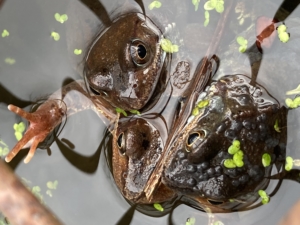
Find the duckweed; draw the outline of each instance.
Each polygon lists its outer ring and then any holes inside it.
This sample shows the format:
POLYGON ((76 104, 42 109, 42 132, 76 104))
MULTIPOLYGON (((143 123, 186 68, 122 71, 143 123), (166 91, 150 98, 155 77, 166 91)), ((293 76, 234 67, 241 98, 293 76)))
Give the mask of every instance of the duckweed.
POLYGON ((189 217, 191 218, 188 218, 185 224, 186 225, 194 225, 196 221, 197 220, 193 217, 189 217))
POLYGON ((233 155, 239 151, 239 148, 233 145, 231 145, 228 149, 228 153, 232 154, 233 155))
POLYGON ((279 40, 284 43, 286 43, 289 39, 290 37, 288 33, 286 32, 287 28, 284 24, 281 24, 281 25, 277 27, 277 31, 279 40))
POLYGON ((22 134, 25 130, 25 126, 24 122, 20 122, 19 124, 15 123, 13 126, 13 127, 15 131, 15 133, 14 133, 16 138, 18 141, 21 140, 22 136, 23 138, 23 134, 22 134))
POLYGON ((215 9, 217 11, 215 12, 222 13, 224 10, 224 0, 211 0, 207 1, 204 5, 204 9, 207 10, 211 10, 215 9))
POLYGON ((299 84, 297 88, 286 92, 286 95, 289 95, 300 94, 300 86, 299 84))
POLYGON ((10 33, 5 29, 2 31, 2 38, 7 37, 8 37, 10 33))
POLYGON ((199 7, 200 0, 192 0, 192 3, 195 7, 195 11, 199 10, 198 9, 198 5, 199 7))
POLYGON ((4 141, 0 139, 0 157, 5 156, 7 155, 9 151, 9 147, 8 146, 4 141))
POLYGON ((138 115, 142 114, 137 110, 130 110, 130 113, 138 115))
POLYGON ((61 23, 63 23, 67 21, 68 19, 68 18, 67 14, 64 14, 60 15, 59 13, 55 13, 54 16, 54 17, 56 20, 57 21, 61 23))
POLYGON ((79 55, 82 54, 82 50, 80 49, 74 49, 74 53, 75 55, 79 55))
POLYGON ((60 37, 59 33, 55 32, 52 32, 51 34, 51 38, 52 36, 54 40, 57 41, 61 38, 60 37))
POLYGON ((224 165, 225 167, 230 169, 231 168, 236 168, 236 165, 233 159, 225 159, 224 161, 224 165))
POLYGON ((121 113, 125 116, 127 116, 127 115, 126 111, 120 108, 116 107, 115 109, 117 113, 121 113))
POLYGON ((208 106, 209 102, 208 100, 204 100, 200 101, 197 105, 198 109, 199 107, 200 109, 205 107, 208 106))
POLYGON ((160 8, 162 5, 162 3, 158 1, 153 1, 153 2, 149 4, 148 8, 150 9, 148 10, 151 10, 155 8, 160 8))
POLYGON ((204 15, 205 17, 204 25, 205 27, 209 24, 209 20, 210 16, 209 11, 206 10, 204 15))
POLYGON ((285 169, 286 171, 290 171, 293 167, 293 158, 289 156, 287 156, 286 159, 285 169))
POLYGON ((53 190, 57 189, 58 182, 56 179, 55 181, 51 182, 53 181, 48 181, 47 184, 46 184, 49 189, 53 189, 53 190))
POLYGON ((258 193, 262 200, 262 202, 261 200, 262 204, 266 204, 269 203, 269 197, 265 191, 263 190, 259 190, 258 193))
POLYGON ((197 116, 199 113, 199 109, 200 108, 196 107, 192 110, 192 115, 195 116, 197 116))
POLYGON ((239 49, 239 53, 240 52, 242 53, 246 51, 248 42, 244 37, 240 36, 236 38, 236 40, 239 45, 240 45, 239 49))
POLYGON ((158 203, 154 203, 153 205, 156 210, 163 212, 164 210, 165 209, 161 206, 162 205, 158 203))
POLYGON ((271 161, 271 157, 268 153, 264 153, 262 156, 262 163, 264 167, 266 167, 270 165, 271 161))
POLYGON ((293 99, 287 98, 285 101, 285 102, 288 107, 293 109, 299 107, 300 105, 300 96, 297 96, 297 97, 293 99))
POLYGON ((179 46, 177 45, 173 45, 171 41, 168 39, 162 39, 160 44, 161 44, 162 49, 166 52, 169 53, 171 53, 178 52, 179 48, 179 46))
POLYGON ((281 132, 278 124, 278 120, 276 120, 274 126, 275 131, 277 132, 281 132))
POLYGON ((15 64, 16 60, 12 58, 8 58, 10 57, 7 58, 3 61, 7 64, 11 65, 15 64))
POLYGON ((220 221, 216 221, 212 224, 215 225, 224 225, 224 223, 220 221))

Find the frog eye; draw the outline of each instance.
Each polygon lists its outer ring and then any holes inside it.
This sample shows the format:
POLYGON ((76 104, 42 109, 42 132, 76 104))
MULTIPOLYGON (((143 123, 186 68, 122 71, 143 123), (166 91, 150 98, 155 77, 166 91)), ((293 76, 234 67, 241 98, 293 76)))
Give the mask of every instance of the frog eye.
POLYGON ((187 144, 186 151, 189 152, 190 152, 192 148, 195 148, 206 136, 206 131, 204 130, 199 130, 199 131, 191 133, 188 137, 186 141, 186 146, 187 144))
POLYGON ((150 58, 150 52, 146 44, 139 40, 133 40, 130 47, 130 54, 133 61, 136 66, 141 66, 149 62, 150 58))
POLYGON ((119 149, 119 151, 121 155, 125 155, 126 153, 125 144, 124 133, 122 132, 118 137, 117 141, 117 145, 119 149))

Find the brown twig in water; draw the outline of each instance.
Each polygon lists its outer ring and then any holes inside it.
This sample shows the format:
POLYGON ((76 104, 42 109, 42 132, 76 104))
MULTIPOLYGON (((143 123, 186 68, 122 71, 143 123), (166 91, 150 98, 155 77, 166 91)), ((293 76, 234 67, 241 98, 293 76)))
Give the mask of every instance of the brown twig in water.
POLYGON ((21 182, 11 170, 5 164, 1 159, 0 162, 0 210, 7 218, 10 224, 17 225, 62 225, 54 215, 39 202, 33 195, 21 182))

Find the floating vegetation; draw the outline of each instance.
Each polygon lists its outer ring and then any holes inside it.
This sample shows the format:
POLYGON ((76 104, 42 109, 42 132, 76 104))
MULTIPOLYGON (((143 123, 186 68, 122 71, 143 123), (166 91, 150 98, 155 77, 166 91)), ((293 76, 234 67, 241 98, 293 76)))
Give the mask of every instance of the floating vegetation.
POLYGON ((238 36, 236 40, 237 42, 240 46, 239 48, 239 52, 240 52, 242 53, 246 51, 248 42, 244 37, 239 36, 239 38, 238 36))
POLYGON ((235 139, 230 147, 229 145, 228 152, 229 154, 233 155, 233 158, 231 159, 225 159, 224 161, 224 165, 226 168, 230 168, 243 167, 244 165, 243 158, 244 154, 242 150, 240 148, 240 141, 236 140, 235 139))
POLYGON ((57 189, 58 181, 56 180, 52 182, 50 181, 48 181, 46 185, 47 185, 48 190, 46 192, 47 195, 51 197, 53 196, 52 194, 52 190, 56 190, 57 189))
POLYGON ((293 95, 300 94, 300 85, 299 83, 298 87, 292 90, 286 92, 286 95, 293 95))
POLYGON ((259 190, 258 193, 262 200, 262 202, 261 200, 262 204, 266 204, 269 203, 270 198, 269 197, 265 191, 263 190, 259 190))
POLYGON ((196 221, 197 220, 193 217, 191 217, 187 219, 185 225, 194 225, 196 221))
POLYGON ((61 23, 63 23, 67 21, 68 19, 68 18, 67 14, 64 14, 60 15, 59 13, 55 13, 54 16, 54 17, 56 20, 57 21, 61 23))
POLYGON ((179 48, 179 46, 177 45, 173 45, 171 41, 168 39, 163 38, 161 41, 161 43, 160 43, 162 48, 165 52, 170 53, 178 52, 179 48))
POLYGON ((262 163, 264 167, 266 167, 270 165, 271 161, 271 157, 268 153, 264 153, 262 157, 262 163))
POLYGON ((290 171, 292 169, 293 165, 293 161, 294 161, 292 157, 288 156, 286 158, 285 170, 288 171, 290 171))
POLYGON ((130 110, 129 112, 133 114, 140 115, 141 113, 137 110, 130 110))
POLYGON ((8 146, 4 141, 0 139, 0 157, 5 156, 7 155, 9 151, 9 147, 8 146))
POLYGON ((74 49, 74 53, 75 55, 79 55, 82 54, 82 50, 80 49, 74 49))
POLYGON ((155 8, 160 8, 162 5, 163 4, 159 1, 153 1, 153 2, 149 4, 148 8, 150 9, 148 10, 153 10, 155 8))
POLYGON ((224 11, 224 0, 211 0, 207 1, 204 5, 204 9, 207 10, 214 10, 215 8, 216 12, 221 13, 224 11))
POLYGON ((5 58, 4 62, 7 64, 11 65, 15 64, 16 60, 12 58, 8 58, 10 57, 6 58, 5 58))
POLYGON ((13 127, 15 131, 15 133, 14 133, 16 138, 18 141, 22 139, 23 135, 23 131, 24 132, 26 127, 25 126, 24 122, 20 122, 19 124, 15 123, 13 126, 13 127))
POLYGON ((288 98, 285 100, 285 102, 288 107, 293 109, 299 107, 300 105, 300 96, 295 97, 294 99, 288 98))
POLYGON ((2 38, 7 37, 8 37, 10 33, 5 29, 2 31, 2 38))
POLYGON ((162 205, 158 203, 154 203, 153 205, 156 210, 163 212, 164 210, 165 209, 161 206, 162 205))
POLYGON ((195 7, 195 11, 197 11, 199 6, 200 0, 192 0, 192 3, 195 7))
POLYGON ((51 35, 55 41, 57 41, 61 38, 60 37, 59 33, 55 32, 52 32, 51 35))
POLYGON ((122 114, 125 116, 127 116, 127 114, 125 110, 118 107, 115 108, 115 109, 117 113, 122 114))
POLYGON ((209 23, 209 20, 210 16, 209 11, 206 10, 204 14, 205 18, 204 24, 205 28, 209 23))
POLYGON ((284 43, 285 43, 289 40, 290 36, 289 33, 286 32, 287 28, 285 24, 281 24, 281 25, 277 27, 277 31, 279 40, 284 43))
POLYGON ((278 120, 276 119, 274 126, 275 131, 279 133, 281 132, 278 124, 278 120))

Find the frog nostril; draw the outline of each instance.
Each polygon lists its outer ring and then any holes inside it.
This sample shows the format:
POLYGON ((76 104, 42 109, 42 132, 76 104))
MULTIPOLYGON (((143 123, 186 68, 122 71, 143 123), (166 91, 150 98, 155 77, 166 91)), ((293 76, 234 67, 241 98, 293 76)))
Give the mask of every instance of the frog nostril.
POLYGON ((119 151, 121 155, 125 155, 126 154, 125 143, 124 137, 124 133, 122 132, 118 137, 117 142, 117 146, 118 144, 119 151))

